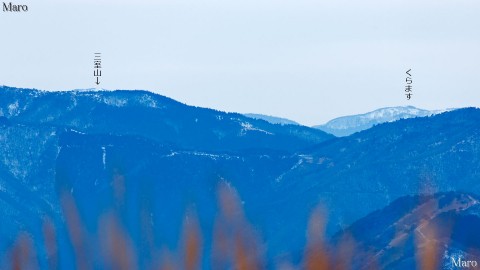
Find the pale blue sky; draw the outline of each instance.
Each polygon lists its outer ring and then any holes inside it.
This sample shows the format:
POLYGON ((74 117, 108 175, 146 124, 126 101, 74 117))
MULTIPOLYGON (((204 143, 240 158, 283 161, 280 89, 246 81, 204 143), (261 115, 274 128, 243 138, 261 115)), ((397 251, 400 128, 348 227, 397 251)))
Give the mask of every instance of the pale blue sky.
POLYGON ((470 106, 480 106, 480 2, 476 0, 383 1, 379 0, 353 1, 266 0, 222 1, 218 0, 140 1, 83 0, 67 1, 52 0, 20 2, 29 5, 29 12, 22 14, 0 12, 1 38, 0 84, 54 90, 95 87, 93 75, 93 52, 103 52, 103 75, 101 87, 108 89, 146 89, 168 96, 188 104, 228 111, 260 113, 284 117, 309 125, 320 124, 338 116, 361 113, 385 106, 411 105, 428 109, 470 106), (413 74, 413 98, 408 102, 404 95, 405 71, 410 68, 413 74))

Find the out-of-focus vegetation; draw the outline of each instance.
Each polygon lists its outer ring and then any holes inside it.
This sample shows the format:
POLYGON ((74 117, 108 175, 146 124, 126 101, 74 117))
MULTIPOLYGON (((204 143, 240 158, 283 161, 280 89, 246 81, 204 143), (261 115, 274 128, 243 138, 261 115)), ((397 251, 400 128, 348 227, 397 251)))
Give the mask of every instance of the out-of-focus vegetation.
MULTIPOLYGON (((326 209, 318 207, 313 211, 306 231, 307 243, 300 262, 293 262, 286 259, 277 260, 273 266, 268 264, 265 255, 265 248, 253 226, 248 223, 239 196, 229 184, 220 184, 217 191, 219 211, 215 222, 211 247, 206 247, 195 211, 190 208, 185 215, 182 232, 179 238, 178 251, 170 250, 166 248, 159 250, 151 245, 151 265, 144 267, 139 266, 135 246, 115 211, 103 214, 98 221, 100 239, 95 243, 100 243, 101 254, 92 254, 88 233, 85 229, 72 196, 67 193, 63 193, 61 200, 67 226, 69 238, 74 251, 75 263, 71 268, 82 269, 98 269, 94 262, 100 259, 103 269, 160 269, 171 270, 180 269, 193 270, 207 267, 202 262, 203 249, 208 248, 209 263, 208 267, 212 269, 231 269, 246 270, 269 269, 289 270, 294 269, 319 270, 328 269, 382 269, 381 264, 375 258, 382 259, 382 254, 370 254, 368 260, 363 260, 363 263, 354 262, 355 255, 365 251, 357 250, 359 246, 354 238, 346 233, 333 245, 325 239, 326 209)), ((20 235, 8 255, 10 269, 16 270, 25 269, 40 269, 36 258, 39 252, 47 257, 48 269, 59 269, 59 261, 56 229, 51 220, 45 219, 43 229, 44 247, 36 251, 33 241, 25 234, 20 235)), ((416 238, 417 254, 417 269, 428 270, 439 269, 441 247, 437 239, 435 230, 426 224, 427 217, 418 228, 426 227, 421 233, 421 238, 416 238)), ((415 210, 426 216, 437 209, 435 204, 428 203, 415 210)), ((150 243, 152 239, 145 239, 146 244, 150 243)), ((401 219, 412 218, 406 216, 401 219)), ((410 215, 417 214, 412 211, 410 215)), ((402 237, 397 235, 394 239, 402 237)))

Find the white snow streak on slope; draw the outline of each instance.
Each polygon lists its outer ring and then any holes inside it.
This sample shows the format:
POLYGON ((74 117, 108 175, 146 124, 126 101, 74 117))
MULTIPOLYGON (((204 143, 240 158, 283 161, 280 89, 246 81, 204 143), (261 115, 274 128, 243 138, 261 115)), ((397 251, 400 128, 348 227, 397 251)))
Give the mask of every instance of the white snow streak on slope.
POLYGON ((240 123, 242 127, 241 134, 241 135, 245 135, 247 131, 255 131, 262 132, 269 135, 273 135, 273 133, 267 131, 254 127, 253 126, 251 123, 245 122, 241 122, 243 123, 240 123))
POLYGON ((106 168, 106 147, 104 146, 102 146, 102 159, 104 171, 106 168))

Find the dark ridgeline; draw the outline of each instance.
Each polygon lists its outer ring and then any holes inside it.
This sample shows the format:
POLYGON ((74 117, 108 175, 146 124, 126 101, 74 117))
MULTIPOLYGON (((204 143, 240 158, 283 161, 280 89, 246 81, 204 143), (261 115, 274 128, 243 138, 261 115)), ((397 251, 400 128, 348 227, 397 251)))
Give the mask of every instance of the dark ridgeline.
POLYGON ((348 264, 358 266, 362 269, 371 269, 373 264, 382 269, 414 269, 418 267, 422 269, 438 269, 442 266, 446 269, 461 269, 451 261, 453 260, 480 260, 480 239, 476 230, 480 225, 480 196, 470 193, 449 192, 429 195, 404 196, 396 200, 385 208, 378 210, 355 222, 347 228, 337 233, 332 239, 332 243, 338 247, 346 239, 354 239, 353 243, 355 252, 348 257, 348 264))
MULTIPOLYGON (((166 256, 161 247, 180 248, 178 240, 181 235, 192 248, 185 257, 201 257, 202 266, 209 269, 218 226, 217 190, 219 183, 228 183, 237 190, 242 200, 238 202, 253 227, 246 226, 241 231, 252 243, 237 243, 233 238, 233 246, 254 245, 259 249, 255 256, 262 256, 254 264, 261 268, 272 268, 280 258, 286 258, 298 266, 309 260, 303 249, 311 244, 305 240, 305 232, 310 215, 319 202, 327 209, 326 236, 331 236, 361 218, 392 203, 395 199, 412 194, 451 191, 478 193, 480 137, 480 110, 471 108, 458 110, 430 117, 410 119, 380 125, 348 137, 338 138, 308 127, 288 125, 276 125, 235 114, 188 106, 162 96, 143 91, 122 91, 104 92, 86 91, 50 92, 4 87, 0 89, 0 207, 5 221, 0 231, 0 249, 5 253, 21 231, 28 232, 37 250, 38 263, 44 268, 49 264, 43 243, 47 232, 55 231, 58 247, 59 262, 64 268, 79 257, 90 258, 91 265, 78 267, 102 266, 101 255, 114 243, 128 243, 129 250, 115 250, 115 254, 126 254, 124 264, 148 267, 157 256, 151 253, 156 250, 166 256), (198 232, 191 236, 181 230, 185 227, 184 214, 190 206, 198 217, 198 232), (45 229, 45 217, 50 219, 54 230, 45 229), (203 246, 200 252, 195 246, 203 246)), ((386 242, 360 238, 359 243, 372 241, 371 252, 380 250, 386 242)), ((386 213, 375 217, 387 225, 393 222, 386 213)), ((402 213, 409 213, 408 198, 395 205, 405 207, 402 213)), ((415 261, 412 251, 405 256, 415 261)), ((172 265, 178 259, 171 254, 172 265)), ((466 251, 460 244, 456 249, 466 251)), ((405 262, 397 258, 400 266, 405 262)))
POLYGON ((30 125, 42 124, 48 126, 63 127, 86 133, 97 134, 125 135, 140 136, 161 143, 170 143, 182 148, 207 151, 231 151, 251 149, 265 149, 293 151, 333 138, 330 134, 303 126, 285 126, 271 124, 265 121, 254 119, 235 113, 227 113, 210 109, 188 106, 166 97, 144 91, 88 91, 50 92, 4 87, 0 89, 1 98, 0 105, 4 116, 13 121, 30 125))

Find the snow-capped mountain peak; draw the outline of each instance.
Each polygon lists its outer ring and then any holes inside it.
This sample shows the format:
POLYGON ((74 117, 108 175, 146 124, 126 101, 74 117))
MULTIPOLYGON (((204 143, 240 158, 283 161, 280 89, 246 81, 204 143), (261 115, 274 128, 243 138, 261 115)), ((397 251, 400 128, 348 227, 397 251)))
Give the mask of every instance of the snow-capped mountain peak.
POLYGON ((337 136, 347 136, 359 131, 367 129, 377 124, 396 121, 400 119, 429 116, 451 110, 452 109, 440 110, 427 110, 421 109, 411 106, 400 106, 398 107, 390 107, 382 108, 362 114, 339 117, 332 120, 323 125, 314 126, 314 127, 337 136))

